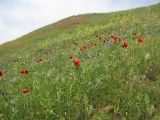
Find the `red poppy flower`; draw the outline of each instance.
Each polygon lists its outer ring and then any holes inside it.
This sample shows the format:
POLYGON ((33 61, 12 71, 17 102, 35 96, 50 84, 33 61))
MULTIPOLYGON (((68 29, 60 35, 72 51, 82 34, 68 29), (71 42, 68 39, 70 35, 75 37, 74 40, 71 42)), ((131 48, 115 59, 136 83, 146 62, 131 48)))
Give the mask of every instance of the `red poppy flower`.
POLYGON ((125 40, 123 44, 122 45, 123 48, 127 48, 128 46, 128 40, 125 40))
POLYGON ((25 93, 29 93, 31 91, 27 89, 23 89, 22 92, 25 93))
POLYGON ((71 55, 67 58, 72 59, 73 57, 71 55))
POLYGON ((4 75, 3 71, 0 70, 0 77, 3 77, 4 75))
POLYGON ((64 43, 65 44, 67 44, 66 40, 64 43))
POLYGON ((82 47, 83 49, 87 49, 88 48, 87 45, 83 45, 82 47))
POLYGON ((77 42, 71 42, 75 45, 77 45, 79 43, 77 42))
POLYGON ((20 73, 23 74, 28 74, 29 73, 28 70, 21 70, 20 73))
POLYGON ((138 38, 138 42, 143 43, 144 42, 143 38, 139 37, 138 38))
POLYGON ((113 35, 111 35, 111 39, 112 37, 114 41, 114 44, 119 44, 120 42, 120 38, 117 37, 113 35))
POLYGON ((114 44, 119 44, 120 42, 120 38, 118 39, 119 38, 115 39, 114 44))
POLYGON ((132 33, 133 35, 137 35, 137 33, 135 32, 132 33))
POLYGON ((76 57, 73 61, 75 66, 78 68, 80 67, 80 62, 76 57))

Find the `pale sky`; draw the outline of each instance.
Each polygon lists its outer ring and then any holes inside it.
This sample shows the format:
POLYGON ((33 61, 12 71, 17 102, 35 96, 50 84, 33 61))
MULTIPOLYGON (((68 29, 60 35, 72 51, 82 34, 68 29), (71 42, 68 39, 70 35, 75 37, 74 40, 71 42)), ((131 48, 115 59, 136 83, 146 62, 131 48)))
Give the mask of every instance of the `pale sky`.
POLYGON ((99 13, 104 12, 102 13, 108 12, 121 10, 150 5, 156 3, 160 2, 160 0, 0 0, 0 44, 4 43, 8 41, 13 40, 25 34, 41 27, 52 23, 63 18, 73 15, 88 13, 99 13))

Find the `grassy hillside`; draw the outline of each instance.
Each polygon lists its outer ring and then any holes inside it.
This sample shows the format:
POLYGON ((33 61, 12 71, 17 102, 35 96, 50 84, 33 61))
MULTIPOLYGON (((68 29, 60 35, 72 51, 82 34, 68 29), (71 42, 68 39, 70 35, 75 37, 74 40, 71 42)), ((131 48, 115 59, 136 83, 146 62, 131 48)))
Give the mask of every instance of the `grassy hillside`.
POLYGON ((0 46, 0 119, 5 120, 90 120, 160 120, 160 44, 160 4, 131 10, 112 13, 92 14, 73 16, 32 32, 14 41, 6 43, 0 46))

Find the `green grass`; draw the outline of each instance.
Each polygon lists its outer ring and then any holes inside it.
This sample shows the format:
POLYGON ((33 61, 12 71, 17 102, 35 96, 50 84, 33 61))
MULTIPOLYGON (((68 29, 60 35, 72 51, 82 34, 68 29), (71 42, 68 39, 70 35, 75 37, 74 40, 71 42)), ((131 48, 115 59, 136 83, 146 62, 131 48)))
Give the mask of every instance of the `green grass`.
POLYGON ((92 14, 73 16, 30 33, 14 41, 6 43, 0 46, 0 70, 4 71, 4 76, 0 78, 0 119, 5 120, 115 120, 160 120, 160 46, 160 4, 131 10, 112 13, 92 14), (76 68, 73 63, 73 60, 67 59, 70 55, 80 60, 80 68, 76 68), (114 40, 110 38, 111 34, 114 34, 121 37, 121 44, 114 44, 114 40), (109 37, 110 39, 105 43, 99 40, 94 36, 97 34, 103 38, 109 37), (121 45, 127 38, 129 42, 129 46, 126 48, 122 48, 121 45), (25 69, 29 70, 29 74, 25 75, 20 74, 20 71, 25 69), (83 51, 79 51, 83 44, 87 45, 88 49, 83 51), (36 58, 42 58, 43 60, 38 64, 33 60, 36 58), (137 39, 139 36, 144 39, 144 43, 139 43, 137 39), (25 94, 20 91, 26 88, 30 90, 30 92, 25 94), (91 48, 90 41, 94 41, 97 45, 92 47, 91 48), (136 36, 132 35, 133 30, 137 32, 136 36), (79 44, 76 46, 71 43, 75 41, 79 44), (65 40, 68 44, 64 44, 65 40))

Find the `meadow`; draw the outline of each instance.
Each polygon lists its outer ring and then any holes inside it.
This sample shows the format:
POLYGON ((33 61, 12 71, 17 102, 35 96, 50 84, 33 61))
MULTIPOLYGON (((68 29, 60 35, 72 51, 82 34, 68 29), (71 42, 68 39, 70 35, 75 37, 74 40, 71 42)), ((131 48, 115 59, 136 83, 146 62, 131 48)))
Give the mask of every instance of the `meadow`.
POLYGON ((3 120, 160 120, 160 39, 160 3, 152 6, 129 10, 110 13, 98 13, 74 16, 62 20, 39 29, 17 39, 17 40, 0 45, 0 119, 3 120))

